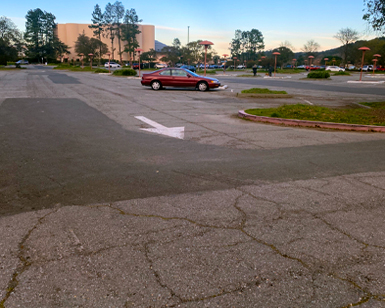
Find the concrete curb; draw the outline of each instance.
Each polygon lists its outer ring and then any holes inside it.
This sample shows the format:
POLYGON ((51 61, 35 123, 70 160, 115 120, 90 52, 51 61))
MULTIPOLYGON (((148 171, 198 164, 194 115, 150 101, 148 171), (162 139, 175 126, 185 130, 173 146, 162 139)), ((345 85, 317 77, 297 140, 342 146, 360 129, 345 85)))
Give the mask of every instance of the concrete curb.
POLYGON ((385 81, 347 81, 347 83, 363 84, 380 84, 385 83, 385 81))
POLYGON ((274 118, 262 116, 257 116, 246 113, 243 109, 238 111, 238 116, 242 118, 254 121, 275 124, 286 125, 291 126, 306 127, 323 128, 332 129, 352 131, 380 132, 385 133, 385 126, 360 125, 356 124, 352 124, 336 123, 315 121, 299 120, 292 119, 274 118))

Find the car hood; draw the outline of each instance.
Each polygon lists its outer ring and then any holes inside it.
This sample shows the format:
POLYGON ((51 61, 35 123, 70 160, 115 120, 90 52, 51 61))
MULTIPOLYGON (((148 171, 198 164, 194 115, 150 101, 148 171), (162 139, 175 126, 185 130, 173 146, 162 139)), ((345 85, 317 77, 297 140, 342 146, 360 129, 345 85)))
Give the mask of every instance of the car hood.
POLYGON ((204 76, 199 76, 207 80, 216 81, 220 81, 218 79, 204 76))

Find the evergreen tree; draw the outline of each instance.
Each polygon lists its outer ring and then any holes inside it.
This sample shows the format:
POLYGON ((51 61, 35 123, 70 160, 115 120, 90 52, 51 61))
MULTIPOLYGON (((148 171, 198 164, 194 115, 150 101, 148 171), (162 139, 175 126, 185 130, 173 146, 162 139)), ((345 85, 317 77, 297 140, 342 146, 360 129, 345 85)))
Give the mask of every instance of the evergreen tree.
POLYGON ((136 38, 137 34, 140 34, 141 32, 139 29, 138 23, 143 21, 139 19, 137 14, 136 13, 135 9, 129 9, 131 10, 126 10, 122 27, 122 35, 123 41, 125 41, 126 42, 124 52, 127 52, 129 56, 130 60, 130 64, 132 67, 132 63, 131 56, 135 53, 135 49, 139 47, 139 44, 136 38))
MULTIPOLYGON (((96 38, 100 41, 101 41, 102 35, 104 31, 104 21, 103 14, 98 4, 96 4, 93 11, 91 20, 93 24, 89 25, 89 28, 93 29, 93 33, 96 38)), ((101 50, 102 47, 100 45, 99 56, 99 65, 100 65, 102 53, 101 50)))
POLYGON ((112 59, 114 59, 114 53, 115 49, 114 49, 115 29, 114 23, 115 17, 115 11, 113 6, 110 2, 106 5, 105 10, 103 14, 104 20, 104 24, 106 28, 106 37, 110 38, 111 42, 111 49, 112 59))

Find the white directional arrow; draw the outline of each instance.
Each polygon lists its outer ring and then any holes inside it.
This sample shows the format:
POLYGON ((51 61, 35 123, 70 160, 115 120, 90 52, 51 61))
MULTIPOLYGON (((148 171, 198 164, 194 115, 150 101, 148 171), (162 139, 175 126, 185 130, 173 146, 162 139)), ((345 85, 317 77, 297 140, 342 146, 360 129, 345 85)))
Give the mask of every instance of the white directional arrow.
POLYGON ((135 116, 135 118, 148 124, 154 127, 155 128, 141 128, 141 130, 143 130, 172 137, 180 139, 184 139, 184 127, 175 127, 169 128, 162 125, 145 117, 141 116, 135 116))

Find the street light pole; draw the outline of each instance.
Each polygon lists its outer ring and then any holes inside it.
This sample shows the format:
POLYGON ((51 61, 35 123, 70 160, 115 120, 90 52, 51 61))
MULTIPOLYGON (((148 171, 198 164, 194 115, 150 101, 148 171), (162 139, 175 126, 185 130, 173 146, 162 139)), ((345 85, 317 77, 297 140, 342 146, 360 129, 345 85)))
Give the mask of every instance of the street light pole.
POLYGON ((376 63, 375 64, 373 67, 373 76, 375 72, 375 70, 377 65, 378 57, 382 57, 381 56, 380 54, 374 54, 373 56, 376 58, 372 60, 376 63))
POLYGON ((329 59, 330 58, 324 58, 325 64, 325 70, 326 72, 327 62, 329 59))
POLYGON ((360 50, 364 53, 362 53, 361 70, 360 75, 360 80, 358 81, 362 81, 362 77, 363 69, 364 62, 365 52, 370 50, 370 48, 366 47, 362 47, 358 49, 360 50))
POLYGON ((276 75, 276 70, 277 60, 277 56, 281 54, 278 52, 274 52, 273 54, 275 57, 274 73, 274 78, 276 75))
POLYGON ((208 41, 203 41, 198 44, 203 45, 204 45, 205 49, 205 55, 204 70, 204 76, 206 76, 206 70, 207 54, 207 50, 209 45, 215 45, 212 42, 208 41))
POLYGON ((135 49, 136 52, 138 52, 139 68, 138 67, 139 70, 139 78, 141 76, 140 71, 140 53, 144 50, 140 48, 135 49))

